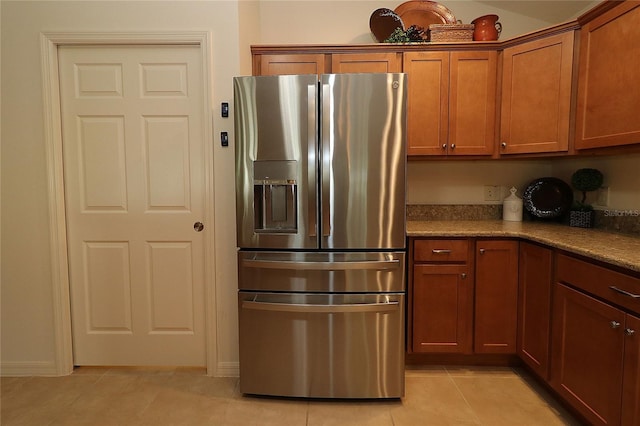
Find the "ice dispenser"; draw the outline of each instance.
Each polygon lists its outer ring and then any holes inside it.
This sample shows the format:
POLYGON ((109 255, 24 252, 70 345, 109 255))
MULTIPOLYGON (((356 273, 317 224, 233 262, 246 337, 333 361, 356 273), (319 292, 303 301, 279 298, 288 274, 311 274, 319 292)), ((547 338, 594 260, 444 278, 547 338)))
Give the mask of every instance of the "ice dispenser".
POLYGON ((295 177, 296 161, 255 161, 254 166, 254 227, 256 233, 297 233, 297 181, 295 177))

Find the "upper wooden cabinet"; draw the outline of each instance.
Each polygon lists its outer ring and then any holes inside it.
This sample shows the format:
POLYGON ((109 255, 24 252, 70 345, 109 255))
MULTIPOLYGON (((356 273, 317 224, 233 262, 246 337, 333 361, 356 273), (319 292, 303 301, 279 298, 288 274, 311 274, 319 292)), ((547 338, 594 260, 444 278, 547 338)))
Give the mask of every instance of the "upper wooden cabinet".
POLYGON ((408 74, 409 87, 408 94, 408 140, 407 151, 410 156, 457 155, 491 155, 494 151, 495 119, 496 105, 497 51, 445 51, 405 52, 403 60, 403 71, 408 74))
POLYGON ((364 53, 360 54, 354 53, 345 53, 341 54, 335 54, 331 55, 331 73, 383 73, 402 72, 402 58, 400 53, 364 53))
POLYGON ((264 54, 253 58, 253 75, 260 75, 264 76, 273 75, 319 74, 326 73, 325 62, 325 54, 264 54))
POLYGON ((575 147, 577 149, 608 147, 640 143, 640 79, 638 75, 640 60, 640 2, 634 1, 621 2, 611 9, 583 25, 581 30, 580 45, 575 147))
POLYGON ((549 36, 506 48, 503 53, 503 66, 501 112, 500 141, 500 154, 545 153, 567 151, 570 132, 570 117, 574 38, 574 31, 549 36))

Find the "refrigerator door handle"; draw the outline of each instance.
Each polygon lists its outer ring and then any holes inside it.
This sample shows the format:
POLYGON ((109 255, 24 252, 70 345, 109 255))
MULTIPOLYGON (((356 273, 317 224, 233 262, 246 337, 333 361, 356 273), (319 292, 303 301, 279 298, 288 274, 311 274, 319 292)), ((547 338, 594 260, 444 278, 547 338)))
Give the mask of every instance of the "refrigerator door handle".
POLYGON ((383 312, 394 311, 398 309, 399 305, 399 301, 390 301, 382 303, 346 304, 329 304, 325 305, 311 304, 298 304, 280 303, 249 301, 242 301, 242 309, 284 312, 317 313, 348 313, 371 312, 383 312))
POLYGON ((398 269, 401 265, 399 260, 390 258, 389 260, 379 261, 349 261, 343 262, 285 261, 259 260, 245 259, 241 262, 243 267, 252 268, 294 270, 387 270, 398 269))
POLYGON ((307 106, 308 110, 307 125, 308 162, 307 173, 307 186, 308 190, 307 201, 307 225, 309 228, 308 237, 317 238, 317 216, 316 205, 317 201, 316 196, 316 184, 317 166, 315 166, 317 159, 317 121, 318 113, 316 104, 318 87, 317 83, 312 85, 307 85, 307 106))
POLYGON ((321 99, 322 105, 321 113, 322 127, 321 156, 322 154, 322 186, 321 190, 322 204, 322 236, 327 237, 331 235, 331 200, 332 202, 330 175, 332 152, 331 127, 330 125, 332 117, 331 104, 331 88, 330 84, 322 84, 322 95, 321 99))

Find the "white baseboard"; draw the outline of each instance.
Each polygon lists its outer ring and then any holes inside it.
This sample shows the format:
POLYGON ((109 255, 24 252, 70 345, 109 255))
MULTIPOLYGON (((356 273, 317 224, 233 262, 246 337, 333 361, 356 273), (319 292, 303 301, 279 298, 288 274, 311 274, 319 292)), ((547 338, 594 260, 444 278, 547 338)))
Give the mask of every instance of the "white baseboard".
POLYGON ((0 376, 6 377, 25 376, 60 376, 56 363, 51 361, 11 362, 2 361, 0 365, 0 376))
POLYGON ((214 374, 215 377, 239 377, 239 362, 218 362, 216 370, 214 374))

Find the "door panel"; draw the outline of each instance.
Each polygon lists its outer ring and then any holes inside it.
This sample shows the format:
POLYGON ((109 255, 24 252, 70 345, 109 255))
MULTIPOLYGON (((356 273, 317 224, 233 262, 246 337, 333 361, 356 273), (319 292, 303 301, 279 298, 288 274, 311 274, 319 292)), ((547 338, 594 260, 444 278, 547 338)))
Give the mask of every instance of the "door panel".
POLYGON ((405 247, 405 203, 406 133, 406 74, 336 74, 322 76, 322 164, 321 198, 322 202, 321 247, 332 249, 401 249, 405 247))
POLYGON ((282 249, 299 248, 314 249, 318 248, 316 221, 316 167, 317 133, 316 123, 317 75, 284 75, 279 76, 239 77, 234 79, 236 159, 236 199, 237 245, 243 248, 265 248, 282 249))
POLYGON ((193 224, 203 219, 204 180, 202 71, 199 48, 194 46, 66 46, 59 49, 64 162, 74 355, 75 365, 205 365, 203 234, 194 231, 193 224))

